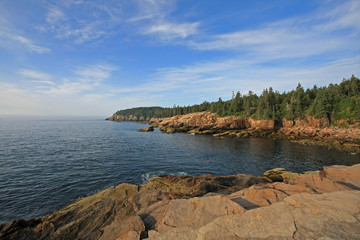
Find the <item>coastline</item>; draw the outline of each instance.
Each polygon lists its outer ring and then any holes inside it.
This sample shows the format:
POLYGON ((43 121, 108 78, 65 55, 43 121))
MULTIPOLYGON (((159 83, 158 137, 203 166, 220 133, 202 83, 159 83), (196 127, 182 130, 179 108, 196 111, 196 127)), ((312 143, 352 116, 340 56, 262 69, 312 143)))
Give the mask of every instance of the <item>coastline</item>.
POLYGON ((310 117, 302 120, 300 119, 288 121, 284 119, 280 122, 273 120, 258 120, 234 116, 224 117, 219 117, 215 114, 207 112, 200 112, 166 118, 154 118, 148 119, 143 117, 131 116, 113 115, 105 120, 118 121, 135 121, 144 123, 156 127, 161 131, 165 133, 186 133, 212 135, 218 137, 236 137, 240 138, 257 137, 262 137, 288 140, 292 142, 307 145, 314 145, 349 153, 354 154, 360 154, 360 122, 349 123, 344 120, 338 120, 335 126, 331 125, 327 119, 317 119, 310 117))
POLYGON ((360 163, 352 166, 325 166, 322 170, 300 173, 289 172, 284 169, 273 169, 258 177, 247 174, 240 174, 225 176, 202 175, 198 176, 160 176, 149 179, 148 184, 138 185, 123 183, 115 187, 108 188, 91 196, 80 199, 45 217, 26 220, 18 220, 0 225, 0 239, 171 239, 208 239, 231 238, 262 239, 269 238, 296 239, 325 237, 334 238, 353 238, 360 235, 360 223, 358 216, 360 209, 360 163), (344 227, 347 231, 341 231, 344 227))
MULTIPOLYGON (((347 238, 352 239, 360 236, 360 163, 352 166, 344 166, 340 165, 326 166, 321 170, 298 173, 279 168, 267 171, 260 176, 241 174, 222 176, 205 175, 197 176, 161 176, 150 178, 147 184, 139 185, 124 183, 104 190, 93 195, 82 198, 62 208, 43 218, 22 219, 6 223, 0 225, 0 239, 174 239, 269 239, 301 239, 327 237, 332 238, 347 238)), ((145 123, 153 125, 166 133, 180 132, 196 134, 209 134, 220 137, 263 137, 287 139, 291 141, 306 140, 324 142, 324 146, 328 147, 328 139, 338 141, 343 138, 341 145, 348 144, 355 140, 357 131, 350 132, 345 129, 323 126, 319 128, 306 126, 302 123, 295 123, 287 128, 276 126, 275 122, 233 117, 218 118, 208 113, 197 113, 197 114, 178 116, 172 118, 147 120, 145 123)), ((153 131, 148 126, 147 131, 153 131)))

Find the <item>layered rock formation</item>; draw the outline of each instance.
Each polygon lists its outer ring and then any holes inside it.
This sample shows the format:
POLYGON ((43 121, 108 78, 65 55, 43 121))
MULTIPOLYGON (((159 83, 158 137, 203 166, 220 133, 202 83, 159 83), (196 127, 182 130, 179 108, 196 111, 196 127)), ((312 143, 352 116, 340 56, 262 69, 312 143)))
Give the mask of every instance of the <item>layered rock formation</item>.
POLYGON ((207 112, 193 113, 185 115, 180 115, 168 118, 163 118, 159 119, 153 118, 148 123, 156 126, 162 131, 167 133, 182 132, 187 132, 197 134, 211 134, 215 136, 246 137, 266 137, 286 139, 303 144, 310 145, 318 145, 333 149, 355 153, 360 153, 360 127, 354 123, 352 127, 346 128, 331 126, 327 119, 316 119, 312 117, 308 117, 304 120, 300 120, 292 121, 284 120, 280 123, 273 120, 255 120, 251 118, 243 118, 234 116, 226 117, 219 117, 215 114, 207 112))
POLYGON ((126 116, 124 115, 113 114, 113 115, 107 118, 106 119, 106 120, 115 121, 137 121, 141 122, 142 121, 147 121, 151 119, 143 116, 127 115, 126 116))
POLYGON ((326 239, 359 239, 360 233, 360 164, 352 166, 336 166, 324 167, 322 171, 297 174, 278 169, 268 172, 267 176, 277 176, 277 183, 264 176, 258 177, 244 174, 216 177, 211 175, 195 176, 162 176, 150 179, 149 184, 138 186, 124 183, 79 200, 42 219, 20 220, 0 225, 0 239, 164 239, 326 239))

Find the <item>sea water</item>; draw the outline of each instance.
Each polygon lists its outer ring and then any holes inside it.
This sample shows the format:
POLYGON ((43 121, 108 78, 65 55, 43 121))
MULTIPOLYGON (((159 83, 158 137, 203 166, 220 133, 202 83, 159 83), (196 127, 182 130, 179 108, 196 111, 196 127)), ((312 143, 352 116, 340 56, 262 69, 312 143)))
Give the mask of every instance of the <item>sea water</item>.
POLYGON ((125 182, 136 184, 146 183, 150 177, 166 174, 171 175, 197 175, 204 174, 225 175, 241 173, 260 175, 272 168, 283 167, 288 170, 298 172, 321 169, 325 165, 343 164, 348 165, 360 163, 360 157, 334 151, 330 151, 320 147, 300 145, 286 141, 261 138, 225 138, 177 133, 173 134, 165 134, 156 129, 152 132, 137 132, 136 130, 145 127, 146 125, 134 122, 113 122, 100 119, 86 120, 82 119, 68 120, 1 119, 0 124, 0 223, 22 218, 24 219, 44 216, 82 197, 93 194, 108 187, 125 182))

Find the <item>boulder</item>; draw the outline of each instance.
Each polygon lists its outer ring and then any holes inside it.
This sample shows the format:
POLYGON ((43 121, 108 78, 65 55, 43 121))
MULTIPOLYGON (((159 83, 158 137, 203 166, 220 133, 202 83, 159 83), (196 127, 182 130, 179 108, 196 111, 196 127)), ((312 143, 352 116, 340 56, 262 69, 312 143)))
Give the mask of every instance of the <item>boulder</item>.
POLYGON ((147 185, 144 185, 143 188, 148 189, 154 189, 166 192, 170 192, 174 195, 181 196, 201 196, 207 193, 212 192, 219 192, 223 191, 234 192, 248 187, 254 184, 261 183, 266 183, 271 181, 264 177, 257 177, 247 174, 242 174, 223 176, 215 176, 208 174, 207 175, 195 176, 165 176, 150 178, 147 185))
POLYGON ((274 182, 282 182, 286 179, 288 179, 296 177, 300 175, 299 173, 295 173, 287 171, 283 168, 277 168, 270 170, 266 171, 263 175, 268 178, 272 180, 274 182))
POLYGON ((140 129, 136 130, 139 132, 149 132, 154 131, 154 126, 151 126, 147 127, 140 129))
POLYGON ((251 209, 260 207, 267 206, 276 202, 282 201, 285 198, 291 195, 298 193, 316 193, 311 189, 305 186, 297 185, 292 185, 281 182, 276 182, 274 183, 260 184, 254 185, 250 187, 234 193, 230 194, 229 198, 237 203, 246 209, 251 209))
POLYGON ((262 175, 270 179, 274 182, 283 182, 293 178, 295 178, 301 175, 306 175, 319 176, 319 171, 308 171, 301 173, 296 173, 285 170, 287 169, 281 168, 276 168, 267 171, 262 175))

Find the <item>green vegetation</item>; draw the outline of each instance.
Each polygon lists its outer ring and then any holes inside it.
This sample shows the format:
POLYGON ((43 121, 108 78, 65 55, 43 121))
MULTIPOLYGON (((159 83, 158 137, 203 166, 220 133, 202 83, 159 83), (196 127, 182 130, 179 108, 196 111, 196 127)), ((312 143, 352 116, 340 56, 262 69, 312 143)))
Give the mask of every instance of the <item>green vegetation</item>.
POLYGON ((315 84, 313 88, 304 90, 300 82, 294 91, 280 93, 271 88, 263 90, 262 94, 258 96, 251 91, 243 95, 239 92, 232 94, 232 100, 224 101, 220 98, 215 102, 206 102, 190 106, 175 106, 171 108, 153 107, 142 107, 122 110, 115 113, 119 115, 125 115, 142 116, 147 118, 156 117, 172 117, 170 116, 206 111, 216 113, 221 116, 228 116, 233 115, 237 116, 250 117, 257 119, 269 119, 280 120, 284 118, 291 120, 299 118, 303 118, 309 115, 318 118, 326 118, 330 121, 341 119, 352 119, 358 121, 360 120, 360 79, 353 75, 350 79, 345 79, 339 84, 331 84, 327 87, 322 87, 318 88, 315 84))

